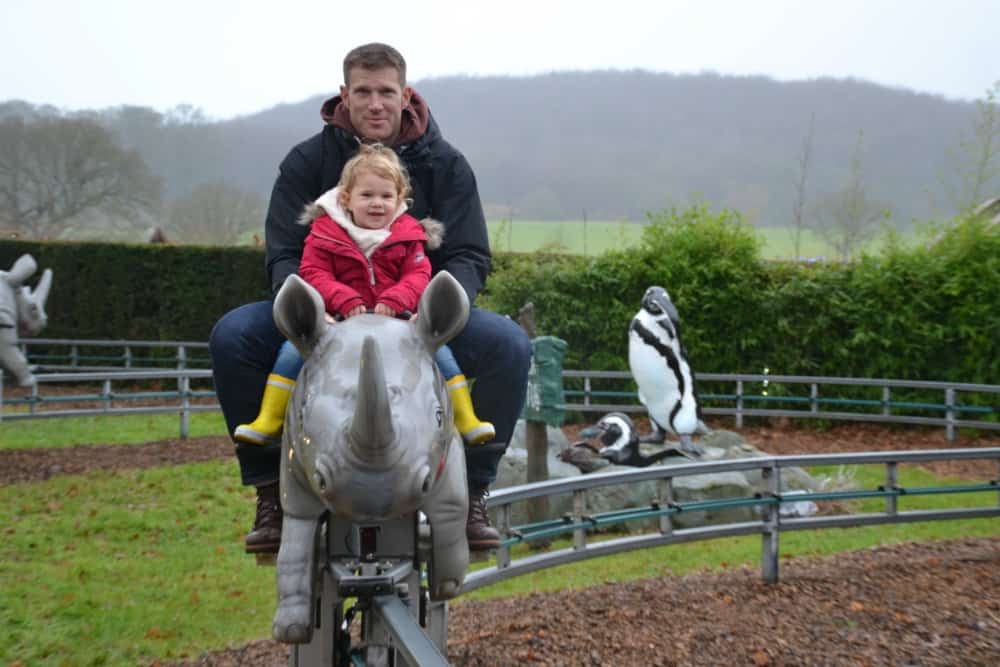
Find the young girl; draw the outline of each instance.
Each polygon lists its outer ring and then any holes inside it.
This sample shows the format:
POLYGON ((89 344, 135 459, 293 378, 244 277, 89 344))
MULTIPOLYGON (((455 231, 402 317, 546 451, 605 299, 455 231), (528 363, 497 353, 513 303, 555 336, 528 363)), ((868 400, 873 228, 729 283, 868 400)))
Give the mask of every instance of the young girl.
MULTIPOLYGON (((440 245, 444 226, 430 219, 418 221, 407 213, 406 197, 411 189, 404 168, 393 150, 378 144, 361 146, 359 153, 345 164, 339 184, 306 209, 299 223, 313 225, 305 243, 298 274, 321 294, 328 314, 348 318, 368 312, 389 316, 416 311, 419 299, 431 276, 430 263, 425 254, 425 244, 432 249, 440 245)), ((287 404, 303 361, 294 346, 285 341, 267 381, 259 415, 252 423, 238 426, 233 438, 244 443, 264 445, 279 443, 287 404)), ((456 426, 467 444, 482 444, 495 436, 494 426, 475 417, 467 382, 447 345, 437 351, 436 362, 447 380, 456 426)))

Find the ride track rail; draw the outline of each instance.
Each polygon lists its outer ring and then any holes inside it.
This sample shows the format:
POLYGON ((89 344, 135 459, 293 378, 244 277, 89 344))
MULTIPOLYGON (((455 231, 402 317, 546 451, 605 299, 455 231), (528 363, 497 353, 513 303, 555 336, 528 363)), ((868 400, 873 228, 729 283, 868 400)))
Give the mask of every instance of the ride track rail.
POLYGON ((1000 517, 1000 448, 957 449, 762 457, 710 462, 652 466, 632 471, 593 473, 570 479, 552 480, 498 490, 488 497, 488 508, 498 514, 498 529, 507 536, 497 553, 495 566, 471 572, 466 578, 463 593, 511 578, 546 568, 623 552, 685 542, 758 534, 762 537, 762 580, 771 583, 778 582, 779 536, 784 531, 837 528, 926 521, 1000 517), (781 494, 781 470, 785 468, 874 464, 885 465, 885 483, 872 489, 781 494), (684 476, 760 470, 769 492, 752 496, 677 503, 673 493, 673 480, 684 476), (898 464, 970 459, 994 461, 994 478, 980 483, 933 487, 900 487, 897 482, 898 464), (586 513, 586 491, 607 486, 621 486, 654 480, 658 485, 658 498, 646 507, 624 508, 594 515, 586 513), (779 509, 782 504, 806 501, 838 501, 880 497, 886 500, 883 512, 791 518, 781 517, 779 509), (561 519, 511 527, 512 505, 536 498, 572 494, 573 512, 561 519), (996 493, 995 505, 957 509, 899 511, 900 500, 930 495, 996 493), (671 518, 683 512, 720 510, 734 507, 751 507, 760 509, 760 520, 700 526, 692 528, 674 528, 671 518), (650 534, 631 535, 590 543, 586 536, 597 529, 651 518, 658 520, 658 530, 650 534), (511 548, 516 544, 572 535, 572 547, 511 560, 511 548))

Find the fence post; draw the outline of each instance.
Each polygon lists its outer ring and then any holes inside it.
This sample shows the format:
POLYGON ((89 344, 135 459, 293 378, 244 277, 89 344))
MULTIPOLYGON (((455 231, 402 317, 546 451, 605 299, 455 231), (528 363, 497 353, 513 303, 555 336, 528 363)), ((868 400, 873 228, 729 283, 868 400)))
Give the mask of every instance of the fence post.
POLYGON ((3 374, 4 373, 0 372, 0 422, 4 421, 3 420, 3 374))
POLYGON ((132 358, 131 349, 127 344, 124 348, 124 352, 123 356, 124 360, 125 368, 131 368, 132 364, 132 358))
MULTIPOLYGON (((774 501, 766 506, 765 515, 763 519, 762 542, 762 578, 767 583, 777 583, 779 576, 779 537, 780 505, 774 501)), ((771 500, 777 500, 780 492, 780 470, 775 463, 771 463, 762 468, 762 476, 767 482, 771 500)))
POLYGON ((179 344, 177 351, 177 366, 178 370, 182 370, 186 369, 186 363, 187 359, 186 350, 185 346, 179 344))
POLYGON ((573 490, 572 504, 573 502, 573 513, 572 517, 574 522, 577 526, 573 532, 573 550, 578 551, 586 550, 586 527, 583 526, 583 522, 586 511, 586 494, 585 490, 573 490))
POLYGON ((79 365, 79 360, 78 345, 72 345, 70 349, 70 358, 71 366, 75 367, 79 365))
MULTIPOLYGON (((497 527, 502 536, 509 536, 512 524, 511 515, 512 508, 510 503, 500 506, 498 514, 498 523, 497 527)), ((510 554, 510 547, 502 543, 496 553, 496 566, 498 570, 506 568, 510 566, 511 559, 510 554)))
MULTIPOLYGON (((885 491, 894 492, 897 488, 898 477, 897 462, 888 462, 886 465, 886 476, 885 491)), ((896 516, 898 509, 897 496, 895 494, 886 496, 886 513, 891 516, 896 516)))
POLYGON ((954 409, 955 399, 955 389, 950 387, 945 390, 946 418, 946 437, 949 442, 953 442, 955 438, 955 413, 954 409))
POLYGON ((742 428, 743 424, 743 416, 742 412, 743 408, 743 384, 742 380, 737 380, 736 385, 736 413, 735 422, 736 428, 742 428))
POLYGON ((188 439, 189 434, 190 416, 190 399, 189 395, 190 385, 190 377, 185 375, 179 379, 181 395, 180 433, 180 439, 184 440, 188 439))
MULTIPOLYGON (((673 481, 673 477, 667 477, 659 480, 659 501, 661 510, 667 510, 671 508, 674 502, 673 481)), ((659 529, 661 534, 668 536, 672 534, 673 528, 672 515, 668 513, 660 515, 659 522, 659 529)))
POLYGON ((104 400, 104 407, 105 411, 111 410, 112 405, 111 394, 111 383, 110 379, 105 379, 102 384, 102 396, 104 400))
MULTIPOLYGON (((539 403, 533 416, 525 416, 525 445, 527 454, 526 471, 526 483, 548 480, 549 475, 547 457, 548 451, 547 424, 539 420, 538 413, 542 407, 539 403)), ((536 336, 534 303, 528 302, 520 309, 517 322, 533 342, 536 336)), ((549 500, 545 497, 538 497, 530 500, 527 507, 530 522, 541 521, 547 513, 549 500)), ((537 373, 537 360, 533 354, 531 365, 531 376, 537 373)), ((537 397, 540 401, 541 388, 535 387, 539 393, 537 397)))
POLYGON ((891 396, 891 391, 889 385, 884 385, 882 393, 882 414, 885 416, 889 416, 891 412, 890 408, 891 396))

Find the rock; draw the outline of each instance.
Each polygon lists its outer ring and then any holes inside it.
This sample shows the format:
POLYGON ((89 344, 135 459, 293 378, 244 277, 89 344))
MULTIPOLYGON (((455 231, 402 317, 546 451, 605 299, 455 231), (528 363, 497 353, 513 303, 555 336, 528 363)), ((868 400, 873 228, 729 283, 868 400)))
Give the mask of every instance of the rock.
MULTIPOLYGON (((682 502, 750 496, 757 492, 766 493, 768 489, 759 470, 676 477, 673 484, 675 501, 682 502)), ((656 482, 650 481, 635 484, 612 486, 590 490, 587 494, 587 513, 596 514, 625 508, 648 506, 659 497, 656 482)), ((730 431, 716 430, 700 439, 699 443, 705 450, 704 460, 709 461, 770 456, 747 443, 740 435, 730 431)), ((525 423, 519 420, 506 455, 501 459, 494 490, 526 483, 527 454, 524 443, 525 423)), ((759 508, 749 506, 685 512, 673 515, 675 526, 682 527, 756 520, 759 516, 759 508)), ((549 451, 548 464, 550 479, 562 479, 581 476, 580 469, 558 459, 558 451, 570 445, 561 430, 548 426, 549 451)), ((782 469, 782 491, 820 489, 822 484, 800 468, 782 469)), ((549 497, 549 518, 557 518, 572 512, 572 499, 569 494, 549 497)), ((516 526, 528 523, 524 502, 512 507, 512 523, 516 526)), ((679 456, 666 459, 657 465, 675 465, 687 463, 688 459, 679 456)), ((607 465, 601 472, 636 469, 627 466, 607 465)), ((803 505, 796 510, 797 515, 811 510, 803 505)))

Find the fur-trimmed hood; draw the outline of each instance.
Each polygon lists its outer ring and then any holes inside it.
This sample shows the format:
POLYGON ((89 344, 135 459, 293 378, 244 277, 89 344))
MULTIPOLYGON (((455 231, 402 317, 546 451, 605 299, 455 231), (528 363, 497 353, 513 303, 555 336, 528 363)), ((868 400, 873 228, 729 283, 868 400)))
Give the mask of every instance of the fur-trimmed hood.
MULTIPOLYGON (((298 220, 299 225, 311 225, 313 221, 326 214, 345 230, 354 225, 348 214, 339 203, 339 186, 327 192, 314 202, 306 205, 298 220)), ((428 217, 419 221, 427 237, 426 244, 428 250, 434 250, 440 247, 443 241, 445 229, 441 222, 428 217)), ((404 201, 397 209, 393 217, 394 221, 406 212, 408 207, 404 201)))

